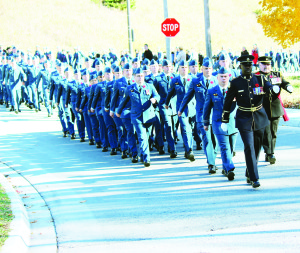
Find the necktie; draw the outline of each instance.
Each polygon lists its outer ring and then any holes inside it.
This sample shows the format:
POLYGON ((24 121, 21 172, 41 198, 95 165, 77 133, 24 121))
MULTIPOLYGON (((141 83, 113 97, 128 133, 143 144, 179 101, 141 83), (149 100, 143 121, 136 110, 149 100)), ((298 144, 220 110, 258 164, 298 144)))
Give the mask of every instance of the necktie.
POLYGON ((206 87, 208 90, 209 84, 209 80, 206 80, 206 87))
POLYGON ((128 85, 130 85, 130 80, 128 80, 128 85))
POLYGON ((169 83, 170 77, 171 76, 167 76, 168 83, 169 83))
POLYGON ((225 97, 226 91, 225 93, 225 88, 221 89, 223 90, 223 97, 225 97))
POLYGON ((183 78, 183 85, 185 88, 186 84, 186 78, 183 78))

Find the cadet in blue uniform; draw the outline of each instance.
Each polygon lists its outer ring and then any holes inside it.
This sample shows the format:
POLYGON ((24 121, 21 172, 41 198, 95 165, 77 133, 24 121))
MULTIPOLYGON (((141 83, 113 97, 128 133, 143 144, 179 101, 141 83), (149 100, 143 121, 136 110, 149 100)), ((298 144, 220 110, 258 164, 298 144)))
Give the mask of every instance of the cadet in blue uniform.
MULTIPOLYGON (((229 136, 231 133, 227 131, 223 131, 220 127, 222 122, 222 115, 224 100, 226 96, 227 90, 227 86, 229 82, 229 71, 222 66, 218 72, 218 84, 219 84, 208 90, 203 111, 204 130, 207 131, 210 124, 210 119, 211 111, 213 111, 212 118, 212 122, 211 126, 216 137, 217 137, 218 143, 220 147, 223 166, 222 173, 227 176, 230 181, 234 179, 234 165, 232 161, 232 150, 230 141, 229 136)), ((231 113, 235 114, 236 110, 236 104, 235 101, 231 109, 231 113)), ((228 124, 235 124, 234 115, 230 119, 228 124)))
POLYGON ((27 89, 29 97, 29 99, 28 103, 30 107, 29 108, 31 109, 33 105, 37 113, 40 109, 37 92, 36 79, 38 75, 37 62, 37 61, 36 57, 29 57, 27 69, 26 73, 28 82, 27 89))
POLYGON ((100 95, 99 98, 97 101, 95 109, 91 107, 93 106, 92 105, 94 98, 95 93, 98 88, 98 91, 100 86, 100 89, 103 85, 104 77, 103 71, 99 71, 97 79, 98 79, 98 83, 96 85, 95 90, 94 92, 90 94, 89 102, 89 104, 91 100, 90 108, 91 112, 96 112, 96 114, 99 124, 99 129, 100 137, 102 145, 102 152, 107 152, 108 150, 109 143, 108 139, 106 126, 104 120, 102 112, 102 99, 100 95))
MULTIPOLYGON (((91 111, 91 107, 92 99, 94 95, 94 92, 98 82, 97 77, 97 73, 96 71, 89 73, 89 85, 85 87, 84 92, 81 103, 81 108, 81 109, 85 108, 82 105, 88 106, 87 107, 87 108, 89 119, 91 123, 91 127, 93 132, 94 139, 96 143, 96 148, 101 148, 100 137, 99 127, 99 123, 97 118, 96 113, 91 111)), ((94 145, 92 141, 90 141, 90 145, 94 145)))
MULTIPOLYGON (((115 117, 115 112, 119 105, 121 101, 128 86, 135 82, 132 81, 132 75, 133 71, 132 66, 128 63, 126 63, 123 68, 123 77, 115 81, 113 92, 110 108, 111 113, 114 113, 114 119, 118 117, 115 117)), ((121 116, 122 117, 120 117, 125 127, 127 133, 127 137, 129 152, 132 157, 132 161, 133 163, 137 163, 138 162, 138 158, 137 147, 135 138, 134 134, 134 130, 133 126, 131 122, 131 114, 130 112, 131 108, 131 104, 129 100, 122 111, 121 116)))
POLYGON ((92 127, 89 115, 88 114, 88 100, 86 100, 84 101, 85 94, 85 90, 89 85, 89 73, 87 69, 84 69, 81 73, 83 82, 81 84, 78 88, 78 93, 76 105, 80 113, 82 113, 84 120, 86 129, 88 134, 89 142, 90 145, 94 145, 93 134, 92 127))
POLYGON ((101 99, 102 114, 103 116, 107 131, 108 139, 110 144, 111 150, 111 155, 117 155, 117 149, 118 145, 116 132, 116 128, 115 124, 113 120, 110 116, 109 114, 109 110, 105 110, 105 95, 106 87, 107 85, 111 85, 114 83, 112 70, 110 67, 106 67, 104 71, 105 81, 104 81, 97 86, 95 91, 93 100, 90 108, 94 110, 97 106, 96 106, 99 99, 101 99))
POLYGON ((7 62, 8 63, 3 66, 2 74, 3 84, 5 85, 6 93, 6 108, 9 108, 9 103, 12 107, 12 95, 10 87, 9 78, 9 72, 11 68, 11 62, 12 58, 11 56, 7 56, 6 58, 7 62))
POLYGON ((196 102, 196 119, 198 130, 200 130, 202 135, 203 145, 204 151, 207 158, 208 167, 209 173, 214 174, 216 170, 215 162, 217 151, 216 141, 211 126, 208 131, 204 131, 203 118, 203 109, 205 101, 207 90, 213 87, 218 84, 216 77, 212 76, 212 70, 213 65, 211 60, 208 59, 203 62, 202 69, 203 74, 199 74, 199 77, 193 79, 186 93, 179 110, 179 116, 183 112, 188 104, 195 96, 196 102))
POLYGON ((41 70, 38 75, 36 79, 36 86, 38 90, 40 87, 40 83, 41 83, 43 94, 43 98, 44 104, 46 108, 48 113, 48 117, 52 117, 50 116, 53 115, 52 108, 49 103, 49 93, 50 81, 51 75, 49 67, 49 61, 47 60, 45 61, 44 62, 44 69, 41 70))
POLYGON ((107 85, 106 87, 105 102, 105 110, 109 109, 109 113, 110 115, 113 119, 115 123, 118 135, 119 144, 121 149, 122 154, 121 158, 124 159, 128 157, 128 145, 126 129, 123 123, 122 119, 118 118, 120 117, 115 117, 115 112, 110 109, 111 107, 111 100, 112 102, 116 81, 117 83, 121 77, 122 79, 122 71, 121 67, 117 66, 114 69, 114 75, 115 79, 112 83, 107 85))
POLYGON ((278 71, 282 71, 283 69, 282 70, 283 66, 283 55, 281 51, 279 49, 276 55, 277 69, 278 71))
POLYGON ((9 75, 9 83, 11 91, 12 97, 13 106, 15 113, 21 112, 20 108, 19 108, 21 96, 21 87, 26 80, 26 76, 22 68, 16 64, 16 63, 13 58, 11 61, 11 67, 9 70, 8 77, 9 75))
POLYGON ((2 56, 1 60, 0 69, 0 103, 2 106, 5 101, 6 103, 6 91, 5 86, 3 82, 3 68, 6 63, 6 59, 5 56, 2 56))
POLYGON ((232 80, 226 96, 223 109, 222 122, 221 127, 223 131, 227 131, 227 124, 229 121, 231 106, 235 97, 238 107, 239 105, 236 115, 236 126, 239 130, 243 142, 246 162, 246 171, 247 183, 251 183, 254 189, 255 188, 260 186, 257 165, 258 160, 263 141, 263 136, 265 128, 269 123, 268 117, 262 104, 265 93, 278 94, 279 88, 275 86, 274 87, 261 75, 258 74, 252 75, 252 67, 254 56, 249 55, 239 57, 240 60, 242 75, 232 80))
MULTIPOLYGON (((192 60, 190 61, 189 62, 189 70, 190 72, 188 76, 192 79, 195 78, 197 78, 198 74, 198 62, 196 60, 192 60)), ((199 128, 198 130, 197 124, 198 123, 194 124, 193 135, 194 135, 194 139, 196 142, 196 146, 197 144, 196 150, 200 150, 202 149, 201 144, 202 144, 202 140, 200 136, 201 132, 199 128)))
MULTIPOLYGON (((165 103, 165 108, 168 109, 169 107, 171 98, 174 97, 176 98, 176 111, 179 112, 180 107, 184 97, 192 80, 188 76, 188 64, 185 60, 181 60, 178 65, 179 75, 172 79, 171 83, 165 103)), ((185 157, 191 161, 195 160, 193 152, 193 142, 192 129, 194 128, 196 111, 195 108, 196 101, 193 99, 188 103, 188 107, 180 114, 179 120, 181 128, 181 132, 184 144, 185 150, 185 157)))
POLYGON ((120 117, 123 109, 130 100, 131 104, 131 120, 136 130, 139 139, 140 147, 141 161, 144 162, 144 166, 146 167, 150 166, 149 136, 149 128, 153 122, 155 117, 154 109, 152 105, 157 103, 159 101, 160 97, 157 92, 153 86, 144 82, 144 76, 141 68, 138 68, 135 73, 134 77, 135 79, 135 83, 127 87, 123 98, 119 106, 116 111, 116 116, 120 117))

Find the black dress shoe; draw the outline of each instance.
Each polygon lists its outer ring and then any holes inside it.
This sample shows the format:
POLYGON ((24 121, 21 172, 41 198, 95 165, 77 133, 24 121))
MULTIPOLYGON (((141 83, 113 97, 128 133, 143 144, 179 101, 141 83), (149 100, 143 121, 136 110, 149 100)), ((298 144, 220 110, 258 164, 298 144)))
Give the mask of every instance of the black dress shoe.
POLYGON ((20 108, 19 110, 18 108, 18 112, 21 112, 20 108))
POLYGON ((208 165, 208 169, 210 174, 215 174, 216 173, 216 169, 214 165, 208 165))
POLYGON ((165 154, 164 147, 165 146, 161 146, 160 148, 159 146, 159 154, 161 155, 165 154))
POLYGON ((150 162, 144 162, 144 166, 147 167, 151 166, 150 165, 150 162))
POLYGON ((235 157, 236 153, 234 150, 232 156, 235 157))
POLYGON ((171 151, 170 154, 170 158, 176 158, 177 156, 177 152, 175 151, 171 151))
POLYGON ((138 163, 138 156, 136 155, 137 156, 133 156, 132 159, 132 163, 138 163))
POLYGON ((149 146, 149 151, 153 151, 153 146, 154 146, 152 142, 149 146))
POLYGON ((227 171, 226 172, 223 168, 222 173, 223 174, 228 178, 229 181, 235 180, 234 179, 235 174, 234 174, 233 170, 227 171))
POLYGON ((197 150, 202 150, 202 146, 201 143, 197 143, 196 151, 197 150))
POLYGON ((74 137, 76 137, 75 133, 74 132, 71 136, 71 139, 77 139, 74 137))
POLYGON ((247 184, 251 184, 250 178, 248 176, 246 179, 247 184))
POLYGON ((102 150, 102 152, 107 152, 108 151, 108 147, 103 147, 102 150))
POLYGON ((268 160, 270 163, 271 164, 275 164, 276 160, 275 156, 274 155, 273 153, 272 155, 268 155, 268 160))
POLYGON ((18 114, 18 110, 15 110, 15 113, 18 114))
POLYGON ((51 115, 52 114, 48 113, 48 117, 51 117, 51 115))
POLYGON ((253 188, 256 188, 260 186, 260 184, 258 180, 256 181, 252 181, 251 183, 253 188))
POLYGON ((6 106, 6 108, 9 108, 9 105, 7 101, 6 106))
POLYGON ((116 150, 120 152, 121 152, 121 147, 117 147, 117 149, 116 150))
POLYGON ((124 159, 128 158, 127 153, 127 151, 123 151, 122 154, 121 158, 124 159))
POLYGON ((89 145, 94 145, 94 142, 91 138, 89 141, 89 145))
POLYGON ((117 149, 116 148, 112 148, 110 155, 117 155, 117 149))
POLYGON ((269 155, 265 154, 265 162, 266 162, 270 161, 268 160, 268 156, 269 155))
POLYGON ((194 161, 195 161, 194 155, 191 149, 187 154, 187 159, 188 159, 193 162, 194 161))
POLYGON ((85 142, 85 138, 83 136, 81 139, 80 137, 80 142, 85 142))
POLYGON ((3 105, 3 100, 0 100, 0 105, 3 105))
POLYGON ((66 130, 63 134, 63 137, 67 137, 67 132, 66 130))
POLYGON ((129 151, 128 155, 131 159, 132 157, 132 153, 130 152, 129 151))
POLYGON ((100 142, 96 142, 96 148, 102 148, 102 146, 100 142))

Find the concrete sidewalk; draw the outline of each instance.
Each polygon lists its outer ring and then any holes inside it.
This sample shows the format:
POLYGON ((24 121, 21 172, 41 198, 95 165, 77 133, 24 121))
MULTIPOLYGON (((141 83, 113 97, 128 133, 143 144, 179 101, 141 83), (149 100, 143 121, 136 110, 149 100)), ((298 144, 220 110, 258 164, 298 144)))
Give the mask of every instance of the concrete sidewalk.
POLYGON ((286 109, 287 114, 290 120, 285 122, 282 117, 281 117, 279 125, 282 126, 299 127, 300 127, 300 109, 286 109))

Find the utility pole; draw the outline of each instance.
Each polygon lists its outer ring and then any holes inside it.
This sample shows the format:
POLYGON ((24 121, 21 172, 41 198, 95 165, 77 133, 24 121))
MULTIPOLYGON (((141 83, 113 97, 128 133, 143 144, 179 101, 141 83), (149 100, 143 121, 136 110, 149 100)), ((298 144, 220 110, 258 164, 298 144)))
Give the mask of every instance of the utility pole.
POLYGON ((205 24, 205 28, 206 46, 206 56, 210 58, 212 57, 211 39, 210 26, 210 22, 209 5, 209 0, 204 0, 204 12, 205 24))
POLYGON ((127 13, 128 29, 128 36, 129 48, 129 52, 132 56, 132 33, 131 29, 130 16, 130 0, 127 0, 127 13))
MULTIPOLYGON (((170 37, 166 37, 166 53, 167 59, 171 61, 171 39, 170 37)), ((163 0, 164 6, 164 18, 167 19, 168 17, 168 5, 167 0, 163 0)))

